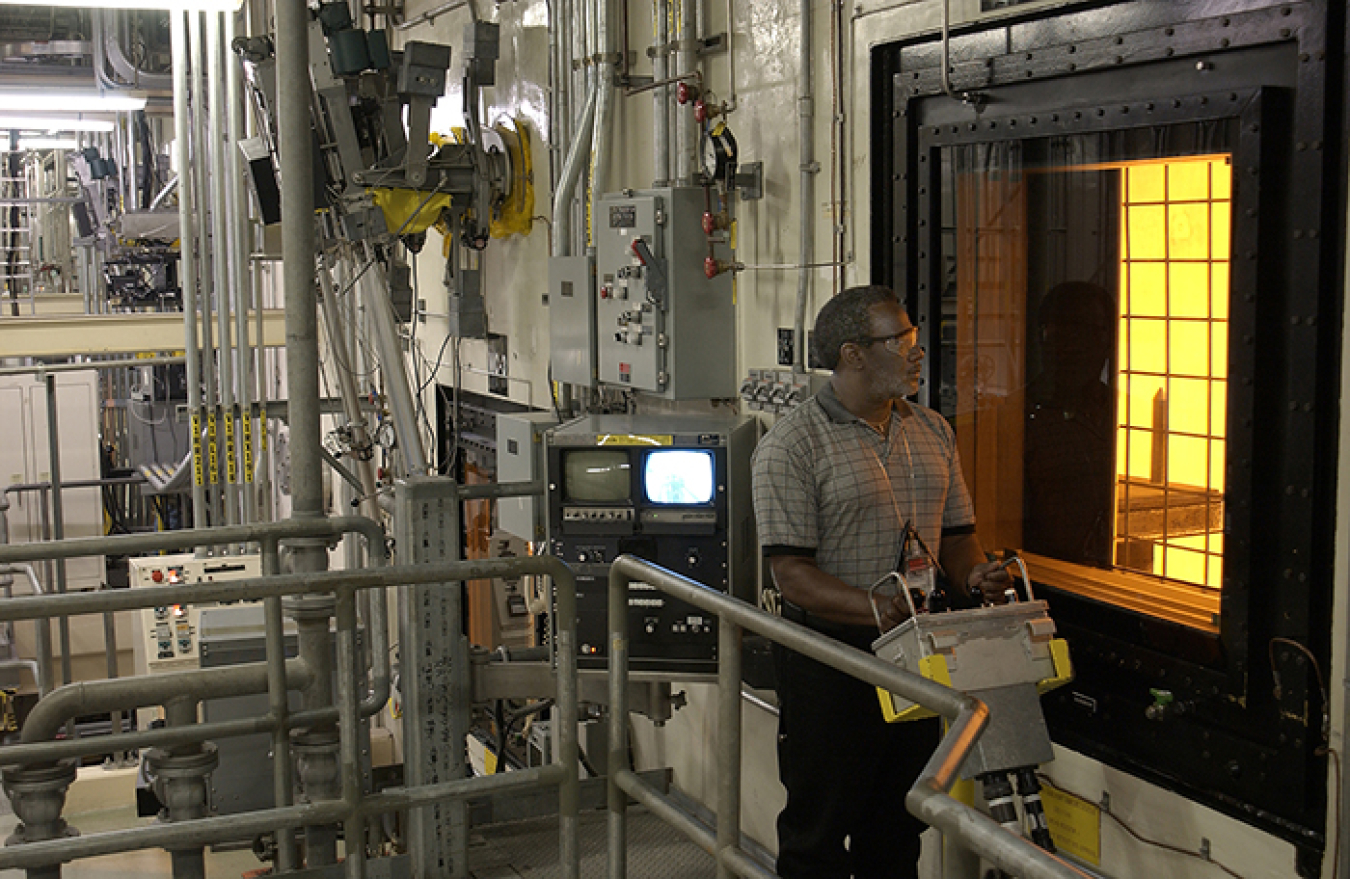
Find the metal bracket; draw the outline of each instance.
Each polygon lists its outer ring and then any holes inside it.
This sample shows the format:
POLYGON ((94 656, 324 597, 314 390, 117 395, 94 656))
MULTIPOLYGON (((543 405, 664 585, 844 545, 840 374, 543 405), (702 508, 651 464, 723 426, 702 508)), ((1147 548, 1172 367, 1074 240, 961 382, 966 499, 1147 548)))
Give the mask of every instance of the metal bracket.
POLYGON ((699 43, 697 53, 700 57, 704 57, 715 54, 721 54, 727 52, 729 48, 729 39, 725 32, 707 36, 698 41, 699 43))
POLYGON ((763 199, 763 165, 762 160, 750 163, 739 165, 733 181, 741 199, 749 201, 763 199))

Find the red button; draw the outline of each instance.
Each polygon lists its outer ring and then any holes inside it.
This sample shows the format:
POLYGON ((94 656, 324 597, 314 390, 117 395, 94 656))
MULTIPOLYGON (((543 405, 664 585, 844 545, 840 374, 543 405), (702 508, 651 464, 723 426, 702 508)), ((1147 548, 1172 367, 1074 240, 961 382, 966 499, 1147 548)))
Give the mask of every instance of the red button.
POLYGON ((158 583, 162 582, 164 578, 162 571, 158 569, 154 569, 151 574, 151 578, 153 582, 158 583))

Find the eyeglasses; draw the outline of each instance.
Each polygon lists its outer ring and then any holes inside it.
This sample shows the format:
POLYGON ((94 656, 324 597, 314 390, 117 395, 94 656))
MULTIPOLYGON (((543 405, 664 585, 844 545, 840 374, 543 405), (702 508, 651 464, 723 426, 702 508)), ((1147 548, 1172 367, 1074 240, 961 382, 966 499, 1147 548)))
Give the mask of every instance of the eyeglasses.
POLYGON ((859 344, 864 345, 883 344, 885 348, 894 354, 902 356, 910 356, 916 351, 923 352, 922 347, 916 344, 918 336, 918 327, 911 327, 898 333, 886 336, 866 336, 854 340, 859 344))

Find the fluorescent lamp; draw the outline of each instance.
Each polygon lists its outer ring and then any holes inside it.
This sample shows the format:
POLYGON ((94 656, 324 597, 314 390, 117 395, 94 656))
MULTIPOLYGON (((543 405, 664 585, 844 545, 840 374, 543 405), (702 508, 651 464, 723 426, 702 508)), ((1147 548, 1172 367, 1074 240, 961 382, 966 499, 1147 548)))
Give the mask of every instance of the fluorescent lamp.
POLYGON ((37 92, 31 91, 0 90, 0 112, 42 113, 58 110, 63 113, 111 113, 136 111, 145 108, 146 100, 144 96, 117 95, 105 95, 56 91, 37 92))
POLYGON ((106 133, 114 130, 115 124, 111 121, 98 119, 68 118, 49 116, 16 116, 0 115, 0 129, 47 132, 99 132, 106 133))
MULTIPOLYGON (((50 0, 41 5, 48 6, 99 9, 129 9, 234 12, 242 6, 242 0, 103 0, 99 2, 92 0, 50 0)), ((0 0, 0 6, 11 5, 33 5, 31 0, 0 0)))
POLYGON ((53 138, 21 138, 18 145, 20 150, 75 150, 80 146, 75 139, 53 138))

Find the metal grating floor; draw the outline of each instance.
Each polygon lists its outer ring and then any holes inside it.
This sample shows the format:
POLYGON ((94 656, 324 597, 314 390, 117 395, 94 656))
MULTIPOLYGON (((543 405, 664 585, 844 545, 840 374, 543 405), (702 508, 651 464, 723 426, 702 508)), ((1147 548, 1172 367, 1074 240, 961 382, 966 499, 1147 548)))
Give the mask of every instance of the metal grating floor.
MULTIPOLYGON (((554 879, 561 876, 558 864, 558 826, 556 816, 476 828, 471 831, 468 862, 473 879, 554 879)), ((628 875, 645 879, 687 879, 716 876, 714 859, 677 830, 640 807, 631 806, 627 811, 628 875)), ((607 811, 582 812, 579 830, 581 857, 580 876, 606 876, 607 811)))

